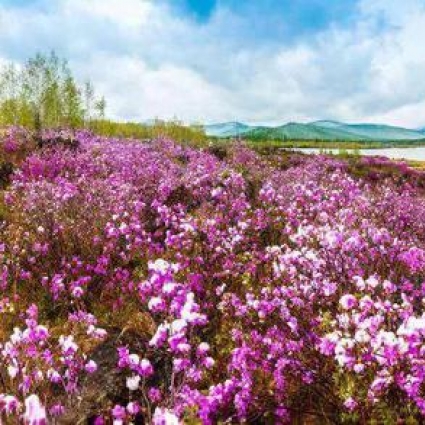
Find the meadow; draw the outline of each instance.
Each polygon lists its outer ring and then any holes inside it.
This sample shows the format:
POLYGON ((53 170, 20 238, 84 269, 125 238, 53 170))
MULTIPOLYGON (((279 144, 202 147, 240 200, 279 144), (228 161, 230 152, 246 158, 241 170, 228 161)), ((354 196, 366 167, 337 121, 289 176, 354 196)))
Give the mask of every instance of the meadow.
POLYGON ((425 172, 381 158, 311 156, 274 151, 256 152, 243 144, 197 147, 164 138, 146 140, 107 138, 88 131, 45 130, 37 135, 16 126, 6 129, 0 143, 0 416, 4 424, 179 424, 247 423, 252 424, 424 423, 425 411, 425 172))

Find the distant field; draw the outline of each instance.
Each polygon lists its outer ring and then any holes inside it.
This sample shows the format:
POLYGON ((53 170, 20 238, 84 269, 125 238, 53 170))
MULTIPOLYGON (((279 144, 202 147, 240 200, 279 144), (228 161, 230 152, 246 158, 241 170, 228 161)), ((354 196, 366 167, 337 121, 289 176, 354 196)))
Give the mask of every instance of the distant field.
MULTIPOLYGON (((270 139, 260 140, 253 140, 242 137, 240 138, 251 147, 255 149, 270 148, 304 148, 333 149, 377 149, 394 147, 403 148, 425 146, 425 139, 415 140, 393 141, 359 141, 339 140, 335 141, 325 140, 307 140, 303 139, 283 140, 270 139)), ((231 143, 234 139, 230 138, 214 138, 209 140, 216 145, 223 145, 231 143)))

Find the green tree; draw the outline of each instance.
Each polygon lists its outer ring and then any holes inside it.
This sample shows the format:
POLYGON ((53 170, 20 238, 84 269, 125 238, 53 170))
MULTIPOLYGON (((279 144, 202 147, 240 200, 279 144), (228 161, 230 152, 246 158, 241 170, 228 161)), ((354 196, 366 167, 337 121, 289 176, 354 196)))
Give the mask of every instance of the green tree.
POLYGON ((85 106, 84 117, 85 125, 88 126, 92 118, 94 98, 94 88, 91 82, 90 81, 86 81, 84 85, 84 108, 85 106))
POLYGON ((95 104, 95 109, 97 113, 98 119, 103 120, 105 119, 106 109, 106 101, 104 97, 102 96, 95 104))
POLYGON ((72 128, 75 128, 82 125, 84 120, 84 111, 82 105, 81 94, 75 82, 71 76, 68 76, 65 80, 63 88, 63 92, 62 96, 64 103, 64 124, 72 128))
MULTIPOLYGON (((73 127, 88 125, 93 113, 94 95, 94 88, 90 82, 86 82, 85 87, 80 87, 73 76, 66 60, 61 59, 53 52, 48 55, 39 54, 28 60, 22 68, 18 68, 12 64, 5 66, 0 72, 0 124, 5 125, 18 124, 39 130, 43 127, 56 127, 69 126, 73 127)), ((107 104, 103 100, 103 105, 107 104)))
POLYGON ((19 73, 14 64, 10 64, 5 66, 0 75, 0 99, 2 99, 0 106, 0 117, 2 125, 11 124, 15 125, 18 124, 19 116, 19 73))

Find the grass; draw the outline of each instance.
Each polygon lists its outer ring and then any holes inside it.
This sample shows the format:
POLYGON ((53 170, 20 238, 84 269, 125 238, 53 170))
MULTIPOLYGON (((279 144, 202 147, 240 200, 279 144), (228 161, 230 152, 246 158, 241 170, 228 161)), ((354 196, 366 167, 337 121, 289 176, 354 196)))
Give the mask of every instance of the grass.
MULTIPOLYGON (((243 141, 249 146, 254 149, 271 148, 304 148, 333 149, 353 150, 360 149, 404 148, 425 146, 425 139, 421 140, 395 141, 346 141, 340 140, 336 141, 320 140, 250 140, 248 139, 243 141)), ((210 139, 211 144, 212 143, 221 145, 230 143, 231 139, 210 139)))
POLYGON ((416 169, 421 171, 425 171, 425 161, 414 161, 412 160, 407 162, 409 166, 416 169))

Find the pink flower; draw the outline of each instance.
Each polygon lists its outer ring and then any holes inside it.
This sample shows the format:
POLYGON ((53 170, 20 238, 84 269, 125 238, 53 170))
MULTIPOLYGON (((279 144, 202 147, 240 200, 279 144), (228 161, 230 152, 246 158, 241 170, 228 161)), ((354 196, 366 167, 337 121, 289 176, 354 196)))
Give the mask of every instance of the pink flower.
POLYGON ((344 405, 348 410, 353 411, 355 410, 358 405, 354 398, 350 397, 345 400, 344 405))
POLYGON ((139 368, 138 370, 141 375, 145 377, 148 377, 153 374, 154 371, 152 365, 148 359, 142 359, 140 362, 139 368))
POLYGON ((136 402, 131 402, 129 403, 128 403, 126 408, 128 413, 133 416, 138 414, 140 410, 140 407, 138 403, 136 402))
POLYGON ((20 404, 18 400, 15 396, 9 395, 0 394, 0 413, 4 412, 8 415, 12 413, 16 413, 18 411, 20 404))
POLYGON ((162 397, 161 391, 157 388, 155 387, 153 387, 149 389, 148 394, 149 397, 152 402, 156 403, 160 401, 162 397))
POLYGON ((117 405, 116 404, 112 410, 112 415, 114 419, 114 423, 118 425, 119 424, 123 423, 123 419, 124 421, 126 417, 126 410, 123 406, 117 405))
POLYGON ((95 362, 92 360, 90 360, 90 361, 86 363, 85 368, 86 371, 91 374, 92 373, 96 372, 97 368, 98 368, 96 362, 95 362))

